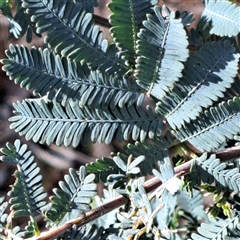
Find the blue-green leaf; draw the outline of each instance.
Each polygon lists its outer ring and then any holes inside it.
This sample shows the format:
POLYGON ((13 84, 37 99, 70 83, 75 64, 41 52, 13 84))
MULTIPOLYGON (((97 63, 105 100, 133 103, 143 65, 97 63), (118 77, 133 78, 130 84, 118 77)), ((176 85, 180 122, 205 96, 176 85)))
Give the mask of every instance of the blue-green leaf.
POLYGON ((205 0, 205 8, 202 15, 202 18, 206 18, 210 23, 211 27, 210 29, 210 33, 213 34, 221 36, 226 36, 230 37, 239 35, 240 29, 240 22, 239 18, 240 14, 240 7, 235 4, 231 3, 230 1, 220 0, 205 0))

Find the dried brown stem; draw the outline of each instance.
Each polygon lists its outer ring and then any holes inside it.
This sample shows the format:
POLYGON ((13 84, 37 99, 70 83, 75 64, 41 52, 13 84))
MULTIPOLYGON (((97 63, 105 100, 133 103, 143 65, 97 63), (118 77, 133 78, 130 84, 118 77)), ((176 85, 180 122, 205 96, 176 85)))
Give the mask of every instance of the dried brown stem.
POLYGON ((55 238, 60 236, 65 232, 70 229, 73 225, 82 226, 102 216, 123 205, 128 203, 129 201, 130 200, 122 196, 119 196, 111 201, 99 207, 98 207, 91 211, 87 212, 84 216, 71 220, 67 222, 63 225, 59 227, 42 234, 41 235, 37 237, 31 238, 28 240, 46 240, 55 239, 55 238))
POLYGON ((107 28, 111 28, 113 26, 109 23, 108 19, 102 17, 94 14, 93 17, 95 21, 95 23, 102 26, 107 28))
MULTIPOLYGON (((119 207, 129 202, 129 200, 123 196, 119 196, 111 201, 97 208, 90 211, 83 216, 69 221, 63 225, 55 229, 49 231, 45 233, 40 234, 40 236, 28 239, 29 240, 46 240, 53 239, 61 235, 68 230, 75 224, 80 227, 101 216, 106 214, 119 207)), ((211 153, 212 154, 216 154, 217 158, 221 159, 221 162, 225 162, 240 157, 240 146, 236 146, 222 151, 211 153)), ((155 177, 145 182, 144 187, 147 193, 150 192, 158 187, 162 184, 160 180, 155 177)), ((185 175, 185 174, 189 173, 191 165, 193 161, 193 159, 175 168, 175 174, 179 176, 185 175)))
MULTIPOLYGON (((217 154, 216 155, 216 157, 220 159, 222 163, 223 162, 228 161, 232 159, 235 159, 240 157, 240 144, 239 146, 235 146, 227 149, 225 150, 219 151, 212 154, 217 154)), ((211 154, 213 153, 209 153, 211 154)))

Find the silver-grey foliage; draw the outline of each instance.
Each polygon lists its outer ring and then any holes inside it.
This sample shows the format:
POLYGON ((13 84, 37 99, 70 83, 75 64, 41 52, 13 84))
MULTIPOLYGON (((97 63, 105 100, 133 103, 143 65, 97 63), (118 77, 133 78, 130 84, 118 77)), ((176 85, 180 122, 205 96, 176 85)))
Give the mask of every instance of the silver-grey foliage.
POLYGON ((44 33, 45 46, 41 48, 10 45, 6 53, 6 59, 1 60, 4 70, 11 80, 30 91, 38 98, 28 99, 13 104, 14 116, 10 117, 10 127, 27 139, 42 144, 52 144, 76 147, 80 145, 88 146, 92 143, 98 142, 126 144, 119 153, 111 153, 111 157, 99 159, 76 170, 70 169, 59 184, 59 188, 53 188, 54 196, 46 203, 45 196, 38 167, 26 145, 22 145, 18 139, 12 146, 9 142, 6 148, 1 149, 3 162, 16 164, 17 170, 14 175, 16 180, 9 193, 10 201, 0 198, 0 234, 18 237, 38 237, 39 231, 35 216, 40 214, 45 218, 50 236, 59 227, 66 230, 58 239, 114 239, 236 239, 240 238, 239 218, 240 214, 239 205, 240 180, 239 159, 220 159, 209 153, 233 146, 238 149, 240 130, 240 116, 239 41, 240 29, 238 20, 240 8, 228 1, 216 0, 205 1, 205 9, 195 30, 186 31, 193 21, 193 13, 173 11, 164 6, 159 7, 157 0, 132 0, 126 1, 112 0, 109 6, 111 42, 103 38, 104 34, 95 23, 94 7, 98 5, 98 1, 74 0, 17 0, 17 16, 6 16, 13 22, 9 30, 18 38, 28 30, 27 39, 31 41, 31 33, 35 33, 39 36, 44 33), (87 211, 100 206, 100 213, 106 213, 106 203, 114 204, 115 209, 97 220, 93 218, 97 211, 90 214, 92 222, 83 226, 71 225, 77 218, 80 225, 87 217, 87 211), (218 220, 211 222, 203 203, 201 188, 216 195, 208 213, 218 220), (30 219, 24 230, 11 224, 12 218, 26 216, 30 219), (102 182, 107 188, 104 197, 96 196, 96 182, 102 182), (145 177, 153 174, 157 177, 147 182, 145 177), (124 207, 119 208, 119 200, 123 200, 124 207), (10 216, 5 212, 10 203, 10 216), (186 226, 182 227, 180 219, 184 219, 186 226), (162 183, 155 191, 156 185, 162 183))

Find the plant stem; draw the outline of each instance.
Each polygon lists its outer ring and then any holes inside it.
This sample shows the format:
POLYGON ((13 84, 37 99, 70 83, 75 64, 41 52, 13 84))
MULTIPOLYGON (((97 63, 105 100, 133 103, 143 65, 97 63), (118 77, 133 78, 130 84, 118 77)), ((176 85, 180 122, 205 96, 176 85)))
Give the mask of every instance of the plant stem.
POLYGON ((109 23, 108 19, 102 17, 94 14, 93 17, 95 21, 95 23, 107 28, 111 28, 113 26, 109 23))
MULTIPOLYGON (((61 235, 68 230, 74 225, 76 225, 79 227, 85 225, 91 221, 96 219, 129 202, 129 200, 123 196, 119 196, 111 201, 86 213, 84 216, 71 220, 67 222, 63 225, 58 227, 57 228, 44 233, 44 232, 38 236, 33 238, 29 238, 28 240, 46 240, 53 239, 61 235)), ((240 157, 240 146, 235 146, 237 147, 232 147, 222 151, 211 153, 208 154, 216 154, 217 158, 219 158, 221 162, 225 162, 240 157)), ((174 168, 176 176, 182 176, 188 174, 190 170, 191 165, 194 160, 191 160, 183 164, 174 168)), ((145 182, 144 186, 146 193, 150 192, 160 186, 163 183, 156 177, 155 177, 145 182)))
MULTIPOLYGON (((220 159, 222 163, 223 162, 228 161, 232 159, 240 158, 240 145, 236 146, 229 148, 225 150, 219 151, 214 153, 213 154, 216 154, 216 157, 220 159)), ((210 153, 208 154, 211 155, 212 153, 210 153)))
POLYGON ((30 240, 44 240, 55 239, 55 238, 60 236, 65 232, 71 228, 75 224, 80 227, 88 223, 93 220, 98 218, 125 204, 129 203, 129 199, 126 198, 122 196, 120 196, 101 206, 94 209, 94 210, 87 212, 84 216, 71 220, 67 222, 63 225, 56 228, 45 233, 43 233, 37 237, 31 238, 28 239, 30 240))

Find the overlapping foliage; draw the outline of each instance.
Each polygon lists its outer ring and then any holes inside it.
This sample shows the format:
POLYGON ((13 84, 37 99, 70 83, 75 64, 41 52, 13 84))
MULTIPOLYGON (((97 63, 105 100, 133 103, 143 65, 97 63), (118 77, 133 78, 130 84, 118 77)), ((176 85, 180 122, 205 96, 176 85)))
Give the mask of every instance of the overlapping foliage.
POLYGON ((31 41, 31 31, 40 34, 44 33, 45 47, 37 49, 11 45, 6 52, 7 58, 2 60, 3 69, 12 81, 32 91, 39 98, 23 100, 14 104, 14 115, 9 119, 11 123, 10 127, 27 139, 35 142, 76 147, 80 144, 87 146, 92 142, 106 143, 128 141, 119 154, 111 153, 112 158, 101 158, 78 170, 70 169, 64 180, 59 182, 59 188, 53 189, 54 194, 47 205, 38 167, 26 145, 22 145, 19 140, 2 149, 1 161, 15 164, 18 168, 14 176, 16 180, 9 194, 11 199, 7 202, 0 198, 0 230, 3 236, 7 234, 11 240, 14 236, 27 238, 44 239, 171 239, 235 239, 240 237, 239 218, 240 214, 239 199, 231 196, 240 192, 239 160, 236 155, 233 159, 225 157, 224 162, 215 155, 209 155, 211 151, 226 150, 231 146, 239 144, 240 126, 240 114, 239 45, 235 38, 240 34, 239 24, 236 20, 240 12, 240 8, 227 1, 205 1, 205 8, 196 30, 186 31, 186 27, 191 26, 193 19, 192 14, 185 12, 181 13, 172 11, 165 6, 159 6, 156 0, 130 0, 125 2, 114 0, 109 4, 112 44, 103 38, 103 33, 94 21, 94 9, 99 3, 95 0, 90 1, 78 0, 22 0, 17 2, 18 6, 15 18, 10 13, 10 4, 6 1, 0 7, 11 23, 10 31, 16 37, 20 37, 30 28, 27 40, 31 41), (212 223, 203 204, 202 188, 215 194, 211 216, 218 217, 212 223), (39 213, 45 218, 48 231, 46 235, 40 234, 35 217, 39 213), (12 225, 12 219, 28 215, 29 221, 24 230, 12 225), (96 196, 96 185, 100 181, 108 188, 103 197, 96 196), (153 181, 159 188, 145 180, 145 176, 155 174, 153 181), (11 213, 9 217, 5 212, 9 203, 11 213), (182 227, 180 220, 186 220, 186 228, 182 227), (100 211, 99 220, 93 219, 100 211), (125 205, 121 210, 118 202, 125 205), (189 37, 194 50, 189 45, 189 37), (224 213, 228 218, 224 219, 224 213))

